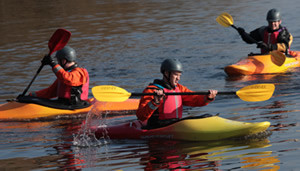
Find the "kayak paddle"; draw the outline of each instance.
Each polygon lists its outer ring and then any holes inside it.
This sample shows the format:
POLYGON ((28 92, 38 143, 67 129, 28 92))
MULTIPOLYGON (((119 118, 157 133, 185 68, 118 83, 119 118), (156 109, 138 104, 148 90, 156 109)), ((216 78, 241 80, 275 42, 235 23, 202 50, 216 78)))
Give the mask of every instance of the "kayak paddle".
MULTIPOLYGON (((270 99, 274 92, 275 88, 274 84, 255 84, 253 85, 247 86, 235 92, 236 91, 228 92, 218 92, 218 95, 236 95, 242 100, 250 102, 263 101, 270 99)), ((96 86, 92 88, 92 92, 94 97, 99 101, 112 102, 121 102, 126 100, 130 97, 133 96, 137 96, 156 95, 153 93, 130 93, 128 92, 124 89, 116 86, 110 85, 99 85, 101 86, 96 86)), ((191 92, 169 93, 164 93, 167 95, 208 95, 208 91, 204 92, 191 92)))
MULTIPOLYGON (((216 18, 216 21, 221 25, 225 27, 229 27, 230 26, 236 30, 238 31, 238 28, 232 23, 234 23, 233 19, 231 15, 225 12, 224 12, 216 18)), ((283 65, 286 59, 286 56, 280 52, 279 52, 275 50, 273 51, 271 51, 270 54, 273 58, 271 59, 273 63, 279 66, 283 65)), ((258 41, 257 41, 250 36, 248 36, 248 39, 257 44, 258 44, 258 41)))
MULTIPOLYGON (((50 50, 48 55, 50 55, 56 51, 61 50, 68 42, 70 38, 71 34, 70 32, 64 29, 57 29, 50 39, 48 43, 49 50, 50 50)), ((35 75, 28 86, 27 87, 20 96, 22 96, 21 97, 25 95, 33 82, 42 69, 44 65, 42 64, 37 71, 35 75)))

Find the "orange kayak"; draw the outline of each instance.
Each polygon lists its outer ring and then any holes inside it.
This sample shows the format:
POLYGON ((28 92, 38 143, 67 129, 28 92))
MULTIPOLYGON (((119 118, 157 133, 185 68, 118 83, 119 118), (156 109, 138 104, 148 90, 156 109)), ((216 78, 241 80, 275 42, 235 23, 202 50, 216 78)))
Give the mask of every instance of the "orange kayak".
POLYGON ((282 73, 287 71, 292 68, 299 67, 300 67, 300 51, 294 51, 295 55, 295 57, 286 57, 286 59, 284 63, 280 66, 276 65, 276 63, 273 58, 270 54, 264 55, 255 55, 249 56, 246 58, 241 59, 240 61, 234 64, 225 67, 225 71, 229 76, 238 75, 244 75, 261 74, 282 73))
POLYGON ((139 99, 129 99, 123 102, 99 102, 93 98, 89 101, 93 104, 87 107, 79 109, 63 109, 48 107, 42 105, 31 103, 22 103, 15 101, 11 101, 0 105, 0 121, 22 121, 41 120, 54 119, 68 117, 76 117, 85 116, 92 108, 98 111, 112 111, 112 113, 126 113, 130 112, 137 110, 139 102, 139 99))

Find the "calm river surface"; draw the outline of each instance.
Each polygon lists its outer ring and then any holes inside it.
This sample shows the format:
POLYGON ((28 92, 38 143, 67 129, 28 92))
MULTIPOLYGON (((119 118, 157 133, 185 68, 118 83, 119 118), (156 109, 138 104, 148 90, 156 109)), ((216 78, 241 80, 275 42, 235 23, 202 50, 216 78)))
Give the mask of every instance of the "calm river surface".
MULTIPOLYGON (((276 7, 282 12, 283 25, 288 27, 294 38, 292 50, 300 50, 300 22, 299 15, 300 3, 295 0, 284 1, 276 0, 246 0, 242 1, 230 0, 212 0, 208 1, 194 0, 92 0, 36 1, 0 0, 0 65, 1 75, 0 102, 5 103, 7 99, 12 99, 21 94, 35 74, 43 56, 49 52, 47 42, 56 29, 65 28, 73 34, 68 44, 77 50, 80 65, 88 69, 90 73, 90 87, 101 85, 115 85, 123 88, 130 92, 140 92, 155 78, 161 78, 159 71, 160 63, 167 58, 177 58, 181 60, 185 70, 180 82, 195 91, 214 89, 221 91, 235 91, 245 86, 258 83, 276 83, 276 90, 273 97, 269 101, 250 103, 233 96, 220 96, 210 105, 200 108, 185 108, 185 115, 200 115, 205 113, 218 114, 222 117, 240 121, 254 122, 259 121, 270 121, 272 135, 262 140, 248 141, 189 142, 173 141, 112 141, 107 144, 90 147, 82 147, 74 145, 74 137, 77 133, 77 127, 86 118, 74 119, 59 119, 50 121, 20 122, 0 122, 0 170, 45 170, 76 169, 91 170, 174 170, 178 169, 195 170, 299 170, 300 146, 299 140, 300 134, 300 69, 283 74, 240 77, 228 77, 223 70, 225 66, 234 63, 251 52, 258 52, 255 46, 244 43, 234 29, 220 26, 214 19, 224 11, 232 15, 236 26, 243 26, 247 32, 266 24, 265 17, 268 9, 276 7)), ((46 87, 54 81, 55 77, 47 65, 38 76, 29 91, 39 90, 46 87)), ((118 122, 135 119, 134 114, 123 118, 109 119, 118 122)))

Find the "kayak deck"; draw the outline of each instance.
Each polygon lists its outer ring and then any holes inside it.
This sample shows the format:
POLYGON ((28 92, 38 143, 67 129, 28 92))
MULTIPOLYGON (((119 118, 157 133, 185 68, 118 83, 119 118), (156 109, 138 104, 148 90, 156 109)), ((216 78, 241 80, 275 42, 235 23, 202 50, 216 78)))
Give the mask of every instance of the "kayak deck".
POLYGON ((268 129, 271 123, 267 121, 263 122, 250 123, 246 122, 235 121, 223 118, 216 116, 211 117, 196 119, 185 119, 165 127, 154 129, 147 130, 141 128, 141 124, 137 121, 109 127, 101 126, 95 129, 95 134, 97 138, 101 138, 106 134, 112 139, 155 139, 159 138, 168 139, 184 140, 189 141, 206 141, 226 139, 245 136, 262 132, 268 129))
POLYGON ((139 99, 129 99, 124 102, 101 102, 94 100, 96 99, 91 99, 92 105, 88 107, 80 109, 59 109, 53 108, 31 103, 21 103, 14 101, 9 102, 0 105, 0 121, 22 121, 35 120, 48 119, 57 117, 70 116, 78 117, 80 115, 85 115, 93 108, 91 107, 96 107, 97 110, 102 111, 110 111, 119 112, 134 111, 138 109, 139 99))
POLYGON ((264 55, 257 55, 249 56, 246 58, 241 59, 240 61, 234 64, 226 66, 224 69, 227 75, 231 76, 236 75, 243 75, 262 74, 281 73, 285 72, 289 69, 291 68, 300 67, 300 51, 295 51, 293 52, 297 55, 294 57, 286 57, 285 61, 281 66, 277 65, 276 66, 276 62, 270 54, 264 55))

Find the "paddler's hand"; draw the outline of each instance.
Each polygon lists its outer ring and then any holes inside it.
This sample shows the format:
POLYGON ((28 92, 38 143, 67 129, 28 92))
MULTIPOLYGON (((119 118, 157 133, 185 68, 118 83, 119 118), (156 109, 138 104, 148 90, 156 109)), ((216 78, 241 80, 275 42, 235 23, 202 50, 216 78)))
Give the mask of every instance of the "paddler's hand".
POLYGON ((276 45, 275 46, 274 44, 274 48, 272 44, 269 44, 269 45, 263 42, 259 42, 258 44, 257 42, 257 48, 260 48, 265 50, 268 51, 276 50, 278 48, 275 47, 276 45))
POLYGON ((16 99, 17 100, 21 99, 23 96, 22 94, 19 94, 16 99))
POLYGON ((238 26, 237 30, 240 35, 242 35, 246 32, 245 31, 243 28, 239 27, 238 26))
POLYGON ((154 103, 159 104, 160 104, 160 101, 164 99, 163 98, 165 95, 163 91, 164 90, 155 90, 154 93, 155 93, 154 97, 153 101, 154 99, 154 103))
POLYGON ((57 64, 54 60, 52 56, 51 58, 51 55, 45 55, 42 61, 40 62, 44 65, 50 65, 52 67, 56 65, 57 64))
POLYGON ((218 92, 217 90, 209 90, 208 92, 210 93, 207 95, 207 99, 210 100, 214 100, 218 92))

